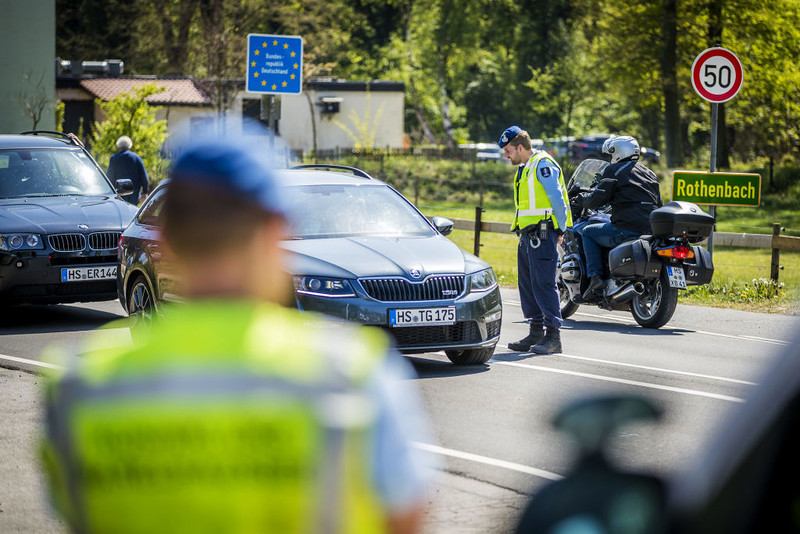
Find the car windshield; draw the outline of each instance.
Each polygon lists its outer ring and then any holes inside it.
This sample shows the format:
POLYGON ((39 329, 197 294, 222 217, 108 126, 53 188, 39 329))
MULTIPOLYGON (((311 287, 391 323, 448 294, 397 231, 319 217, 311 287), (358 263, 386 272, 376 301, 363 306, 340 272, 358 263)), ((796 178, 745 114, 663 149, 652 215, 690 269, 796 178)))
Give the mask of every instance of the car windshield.
POLYGON ((355 236, 434 236, 434 231, 424 218, 407 202, 389 187, 382 185, 314 185, 312 186, 287 186, 286 189, 293 216, 292 234, 295 239, 355 236))
POLYGON ((0 150, 0 198, 13 198, 42 196, 83 195, 105 195, 114 193, 106 179, 86 154, 81 149, 51 148, 38 148, 36 149, 12 149, 0 150))

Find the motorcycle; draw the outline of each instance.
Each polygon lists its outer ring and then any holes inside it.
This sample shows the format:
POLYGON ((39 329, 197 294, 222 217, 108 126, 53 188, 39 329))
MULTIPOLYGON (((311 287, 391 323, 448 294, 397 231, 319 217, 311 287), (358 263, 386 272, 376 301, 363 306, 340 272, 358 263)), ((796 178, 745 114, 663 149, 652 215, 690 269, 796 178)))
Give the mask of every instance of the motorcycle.
POLYGON ((583 295, 589 283, 586 271, 581 232, 582 227, 592 223, 610 221, 610 207, 606 206, 593 210, 574 205, 571 200, 582 193, 591 192, 597 185, 607 162, 594 159, 586 159, 576 168, 568 184, 568 193, 571 203, 573 227, 566 230, 563 242, 559 246, 558 285, 562 318, 571 317, 582 304, 598 306, 603 309, 630 311, 637 323, 645 328, 660 328, 670 320, 677 306, 678 292, 688 287, 710 283, 714 270, 711 255, 706 249, 694 244, 708 237, 713 229, 714 217, 700 209, 697 205, 682 201, 670 201, 650 214, 651 234, 621 244, 612 249, 603 249, 605 287, 584 300, 583 295))

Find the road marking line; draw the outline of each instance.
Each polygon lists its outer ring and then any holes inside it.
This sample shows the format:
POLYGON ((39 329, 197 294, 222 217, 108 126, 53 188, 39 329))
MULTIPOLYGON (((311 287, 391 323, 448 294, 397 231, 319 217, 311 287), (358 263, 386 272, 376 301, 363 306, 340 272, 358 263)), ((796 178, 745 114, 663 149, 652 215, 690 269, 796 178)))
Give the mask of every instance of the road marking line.
POLYGON ((786 341, 770 339, 771 338, 764 338, 755 336, 741 335, 742 338, 756 341, 760 341, 773 344, 784 346, 789 346, 790 342, 786 341))
POLYGON ((595 362, 613 365, 636 368, 641 369, 688 376, 735 383, 746 385, 757 385, 757 383, 748 381, 703 374, 653 367, 607 360, 558 353, 555 356, 595 362))
POLYGON ((636 324, 635 320, 630 318, 626 317, 617 316, 609 314, 610 315, 593 314, 582 312, 576 312, 575 315, 579 315, 587 317, 606 319, 612 320, 628 324, 636 324))
POLYGON ((624 379, 571 371, 563 370, 513 362, 493 361, 494 364, 504 365, 569 375, 623 384, 692 395, 711 398, 733 402, 743 403, 745 399, 700 391, 661 385, 624 379))
POLYGON ((1 354, 0 355, 0 360, 6 360, 29 365, 36 366, 53 369, 60 370, 64 369, 64 367, 39 361, 22 358, 1 354))
POLYGON ((437 454, 502 468, 547 479, 554 481, 561 480, 563 476, 547 471, 516 463, 492 458, 424 443, 414 442, 413 445, 418 449, 437 454))
MULTIPOLYGON (((726 338, 754 341, 783 346, 788 346, 790 342, 782 340, 743 335, 733 335, 699 330, 685 329, 695 333, 726 338)), ((574 314, 594 318, 605 319, 634 325, 637 324, 635 320, 623 317, 612 315, 607 315, 593 314, 582 312, 577 312, 574 314)), ((521 307, 521 302, 505 299, 504 298, 503 303, 514 304, 521 307)))

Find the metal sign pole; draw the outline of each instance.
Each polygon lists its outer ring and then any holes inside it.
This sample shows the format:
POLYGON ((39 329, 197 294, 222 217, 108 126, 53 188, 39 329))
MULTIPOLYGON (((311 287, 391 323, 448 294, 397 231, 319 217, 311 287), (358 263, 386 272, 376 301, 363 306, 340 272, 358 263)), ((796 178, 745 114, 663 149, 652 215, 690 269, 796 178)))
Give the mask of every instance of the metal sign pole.
MULTIPOLYGON (((262 122, 265 121, 269 122, 271 113, 271 95, 263 94, 262 93, 260 101, 260 118, 262 122)), ((270 127, 270 149, 273 145, 273 132, 270 127)))
POLYGON ((281 115, 281 99, 279 95, 262 95, 260 105, 260 119, 263 121, 267 121, 269 132, 269 145, 270 149, 274 149, 275 131, 277 128, 277 123, 281 115))
MULTIPOLYGON (((718 115, 718 103, 711 103, 711 135, 710 158, 710 172, 712 173, 716 172, 717 148, 717 137, 718 115)), ((713 242, 714 232, 713 228, 711 233, 709 236, 707 248, 712 258, 713 258, 713 242)), ((710 215, 716 218, 716 206, 712 204, 709 208, 710 215)))

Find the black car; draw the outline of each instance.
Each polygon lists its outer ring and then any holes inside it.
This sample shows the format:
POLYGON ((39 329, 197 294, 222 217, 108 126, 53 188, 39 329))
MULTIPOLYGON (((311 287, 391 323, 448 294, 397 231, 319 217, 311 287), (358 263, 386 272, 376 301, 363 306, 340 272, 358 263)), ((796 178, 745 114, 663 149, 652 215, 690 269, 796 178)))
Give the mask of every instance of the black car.
MULTIPOLYGON (((608 160, 608 156, 602 152, 602 147, 605 141, 613 136, 609 134, 602 135, 593 135, 578 137, 568 142, 567 147, 567 154, 570 164, 575 165, 586 159, 595 159, 608 160)), ((646 147, 640 147, 640 161, 648 165, 656 164, 660 161, 660 152, 654 149, 646 147)))
POLYGON ((136 211, 135 207, 122 200, 119 195, 129 193, 133 190, 130 180, 119 180, 113 185, 88 152, 74 138, 58 132, 36 131, 18 135, 0 135, 0 305, 22 303, 58 303, 112 300, 116 297, 116 250, 122 230, 128 225, 136 211))
MULTIPOLYGON (((318 165, 281 171, 277 173, 288 200, 301 215, 294 221, 291 238, 282 244, 289 254, 289 268, 294 280, 294 304, 297 308, 383 328, 392 336, 401 353, 418 353, 444 350, 450 361, 461 364, 482 364, 491 357, 500 335, 501 307, 499 288, 492 269, 487 263, 460 249, 444 236, 452 230, 453 222, 436 216, 431 222, 396 190, 356 168, 318 165)), ((134 328, 158 312, 162 301, 180 298, 179 283, 164 256, 159 237, 160 211, 168 183, 163 182, 153 192, 121 238, 118 277, 120 302, 131 315, 134 328)))

